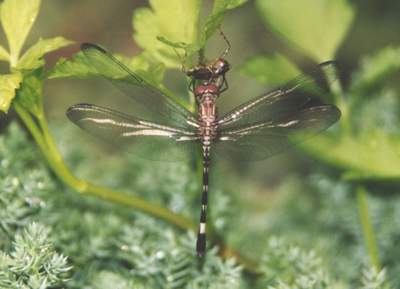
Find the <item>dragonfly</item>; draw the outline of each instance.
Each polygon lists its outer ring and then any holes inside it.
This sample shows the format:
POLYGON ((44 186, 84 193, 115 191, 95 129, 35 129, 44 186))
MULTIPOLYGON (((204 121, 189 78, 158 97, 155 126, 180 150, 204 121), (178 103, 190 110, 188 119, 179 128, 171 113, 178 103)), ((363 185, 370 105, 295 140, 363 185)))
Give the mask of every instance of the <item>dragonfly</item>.
POLYGON ((204 256, 206 252, 206 214, 208 205, 209 175, 211 160, 216 156, 239 159, 246 161, 261 160, 282 152, 323 131, 339 120, 341 113, 336 106, 315 101, 313 94, 318 83, 325 80, 323 69, 335 64, 331 61, 320 64, 307 75, 301 75, 279 88, 269 91, 242 104, 220 116, 215 102, 227 88, 226 74, 230 68, 228 61, 221 57, 184 71, 191 80, 189 88, 196 100, 197 112, 193 113, 129 68, 103 48, 95 44, 84 43, 81 48, 89 64, 100 74, 105 71, 112 72, 116 77, 106 79, 134 101, 132 112, 128 114, 105 107, 84 103, 72 105, 66 112, 68 118, 79 127, 93 135, 115 144, 128 146, 129 150, 136 155, 152 160, 176 161, 186 159, 188 154, 202 154, 203 168, 200 218, 196 246, 197 256, 204 256), (148 151, 139 147, 158 148, 148 151))

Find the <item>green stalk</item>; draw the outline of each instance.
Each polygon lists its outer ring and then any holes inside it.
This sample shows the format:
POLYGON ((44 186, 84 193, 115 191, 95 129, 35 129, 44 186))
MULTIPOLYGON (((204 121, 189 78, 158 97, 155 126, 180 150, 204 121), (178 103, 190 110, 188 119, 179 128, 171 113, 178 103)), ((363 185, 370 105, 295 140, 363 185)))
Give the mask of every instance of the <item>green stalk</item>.
POLYGON ((43 153, 47 161, 49 160, 48 158, 49 156, 45 153, 47 152, 47 148, 46 143, 41 131, 39 129, 29 113, 15 101, 13 104, 15 110, 30 132, 33 137, 35 141, 38 145, 40 149, 43 153))
POLYGON ((205 48, 201 48, 198 52, 198 63, 200 64, 204 64, 205 60, 205 48))
POLYGON ((365 244, 365 246, 369 255, 371 262, 376 269, 380 272, 381 266, 379 260, 378 248, 373 227, 369 214, 368 210, 367 193, 363 187, 359 186, 357 189, 357 197, 359 213, 360 222, 362 227, 365 244))
POLYGON ((341 119, 340 124, 344 132, 351 132, 351 125, 349 115, 349 108, 348 103, 345 98, 345 94, 341 83, 339 78, 335 67, 328 66, 327 68, 323 68, 323 71, 328 82, 329 88, 334 97, 334 101, 336 105, 337 105, 341 112, 341 119))

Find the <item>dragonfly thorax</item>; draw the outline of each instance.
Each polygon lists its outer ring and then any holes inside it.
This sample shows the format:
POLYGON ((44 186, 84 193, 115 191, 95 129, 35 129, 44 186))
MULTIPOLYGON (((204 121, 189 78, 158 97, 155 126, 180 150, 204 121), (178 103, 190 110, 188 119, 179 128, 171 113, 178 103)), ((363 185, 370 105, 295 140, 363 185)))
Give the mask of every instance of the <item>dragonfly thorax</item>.
POLYGON ((201 103, 205 97, 210 97, 215 99, 219 94, 219 87, 214 84, 207 84, 203 85, 200 85, 195 88, 194 93, 195 97, 199 104, 200 103, 201 103))
POLYGON ((215 122, 217 114, 215 103, 216 99, 219 94, 219 89, 216 85, 212 84, 200 85, 196 87, 195 91, 195 95, 198 106, 198 113, 199 121, 205 125, 209 125, 215 122))

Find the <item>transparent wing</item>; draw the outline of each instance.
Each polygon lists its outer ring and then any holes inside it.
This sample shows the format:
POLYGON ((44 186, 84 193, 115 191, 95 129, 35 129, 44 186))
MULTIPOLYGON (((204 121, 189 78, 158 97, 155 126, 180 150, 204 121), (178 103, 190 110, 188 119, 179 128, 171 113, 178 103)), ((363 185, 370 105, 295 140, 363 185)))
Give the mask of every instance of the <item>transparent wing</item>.
POLYGON ((323 70, 330 68, 335 65, 333 61, 329 61, 320 64, 306 75, 301 75, 289 82, 284 86, 253 99, 237 107, 220 118, 218 123, 221 128, 237 128, 259 122, 270 121, 279 117, 284 117, 289 115, 304 105, 311 100, 311 95, 321 93, 320 84, 325 81, 323 70))
POLYGON ((127 67, 104 49, 96 45, 84 43, 81 48, 90 64, 102 75, 107 74, 106 78, 120 90, 135 101, 135 105, 132 108, 132 113, 137 116, 143 119, 154 121, 177 127, 184 128, 188 126, 187 121, 197 123, 196 119, 191 112, 172 100, 167 96, 146 81, 136 73, 133 72, 127 67), (108 78, 111 74, 114 78, 108 78))
POLYGON ((138 156, 148 159, 153 160, 174 161, 187 159, 187 153, 194 153, 199 147, 199 139, 195 130, 182 129, 163 125, 143 120, 106 108, 89 104, 77 104, 70 107, 67 111, 68 118, 82 129, 112 144, 127 147, 125 149, 138 156))
POLYGON ((259 160, 267 158, 284 151, 293 146, 317 134, 326 129, 334 123, 340 118, 340 112, 335 106, 329 105, 318 105, 314 106, 307 106, 298 109, 269 121, 256 123, 238 128, 227 128, 218 130, 219 135, 214 145, 215 154, 225 157, 248 161, 259 160))

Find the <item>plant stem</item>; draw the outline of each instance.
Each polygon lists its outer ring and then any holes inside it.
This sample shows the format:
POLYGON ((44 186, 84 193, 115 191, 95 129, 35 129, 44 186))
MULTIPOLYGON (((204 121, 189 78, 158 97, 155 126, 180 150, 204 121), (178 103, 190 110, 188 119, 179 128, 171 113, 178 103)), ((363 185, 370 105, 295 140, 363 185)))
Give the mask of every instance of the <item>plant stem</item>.
POLYGON ((206 49, 202 48, 198 51, 198 63, 200 64, 204 64, 205 60, 205 50, 206 49))
MULTIPOLYGON (((48 125, 43 113, 36 116, 38 120, 39 128, 33 119, 32 115, 24 108, 14 101, 14 107, 17 113, 24 123, 32 135, 39 147, 50 167, 59 179, 67 185, 83 195, 92 196, 111 202, 134 208, 144 213, 146 213, 174 225, 180 229, 189 230, 196 232, 197 228, 196 224, 184 216, 178 215, 167 209, 158 205, 146 201, 141 198, 105 188, 80 179, 73 175, 65 163, 50 133, 48 125)), ((221 256, 225 258, 233 257, 237 259, 249 272, 256 272, 256 263, 240 255, 240 253, 227 246, 214 235, 211 227, 210 236, 220 247, 221 256)))
POLYGON ((335 104, 338 106, 341 111, 341 119, 340 124, 344 132, 351 132, 351 127, 349 115, 349 108, 347 100, 346 102, 344 91, 337 73, 335 66, 329 66, 322 69, 328 82, 330 90, 334 97, 335 104))
POLYGON ((363 187, 359 186, 357 189, 357 197, 359 212, 359 217, 363 232, 365 243, 366 248, 370 258, 371 262, 375 268, 376 268, 379 272, 381 268, 378 255, 378 248, 373 227, 369 214, 368 209, 368 204, 367 200, 366 191, 363 187))
POLYGON ((45 153, 47 150, 46 144, 41 132, 32 118, 30 114, 15 101, 13 105, 15 110, 24 123, 28 129, 46 158, 47 161, 49 156, 45 153))

